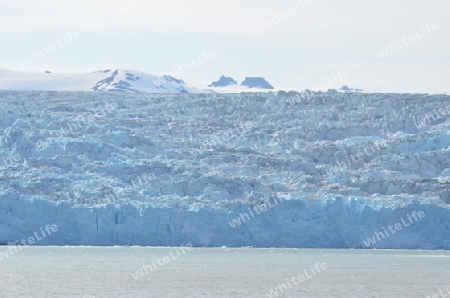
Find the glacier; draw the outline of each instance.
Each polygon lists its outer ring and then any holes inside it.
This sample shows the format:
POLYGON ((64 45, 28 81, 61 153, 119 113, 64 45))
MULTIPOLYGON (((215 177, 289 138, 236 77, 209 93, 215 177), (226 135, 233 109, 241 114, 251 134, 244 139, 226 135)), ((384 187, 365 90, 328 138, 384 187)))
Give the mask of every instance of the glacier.
POLYGON ((94 92, 35 91, 0 91, 0 244, 27 238, 47 224, 56 224, 59 231, 40 241, 36 245, 134 245, 173 246, 190 243, 194 246, 314 247, 319 248, 368 248, 364 241, 421 210, 426 216, 395 233, 377 240, 369 248, 450 249, 450 96, 442 94, 396 94, 329 91, 325 92, 283 92, 220 94, 145 94, 94 92))

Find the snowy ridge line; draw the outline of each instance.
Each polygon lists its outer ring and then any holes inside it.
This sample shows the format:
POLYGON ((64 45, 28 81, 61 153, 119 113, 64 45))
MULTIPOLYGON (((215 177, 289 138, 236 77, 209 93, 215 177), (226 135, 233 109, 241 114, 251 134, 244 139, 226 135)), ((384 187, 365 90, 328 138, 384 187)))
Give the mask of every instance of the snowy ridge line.
MULTIPOLYGON (((0 69, 0 90, 33 91, 52 91, 71 92, 76 91, 80 92, 84 91, 128 93, 156 93, 154 94, 167 93, 173 94, 180 93, 211 93, 211 90, 195 88, 181 80, 168 75, 161 76, 134 70, 118 69, 109 69, 86 73, 54 73, 47 71, 45 73, 25 72, 0 69)), ((210 50, 207 55, 211 54, 210 50)))
POLYGON ((201 54, 197 54, 195 58, 193 57, 188 61, 181 65, 176 66, 173 67, 173 71, 169 72, 168 75, 164 75, 158 78, 153 81, 156 86, 162 86, 168 82, 185 83, 181 80, 176 79, 173 77, 178 77, 183 74, 190 71, 193 68, 195 68, 207 62, 211 59, 215 58, 215 52, 211 50, 207 51, 208 50, 203 50, 201 54))
POLYGON ((282 92, 223 94, 145 94, 70 92, 0 92, 0 159, 8 162, 0 173, 0 243, 26 236, 45 221, 55 223, 64 232, 54 239, 43 240, 42 245, 179 245, 190 242, 194 246, 326 247, 365 248, 364 242, 381 228, 400 221, 413 211, 424 212, 427 216, 416 223, 374 244, 374 248, 418 248, 441 249, 449 247, 450 161, 449 117, 439 113, 440 118, 419 129, 414 122, 448 104, 450 96, 418 94, 372 94, 331 91, 310 93, 308 98, 298 92, 282 92), (273 198, 283 202, 272 208, 261 206, 273 198), (330 168, 345 161, 347 165, 329 175, 330 168), (229 223, 242 216, 246 220, 233 228, 229 223), (266 210, 257 215, 248 212, 256 207, 266 210), (375 148, 380 147, 358 156, 364 149, 375 148))

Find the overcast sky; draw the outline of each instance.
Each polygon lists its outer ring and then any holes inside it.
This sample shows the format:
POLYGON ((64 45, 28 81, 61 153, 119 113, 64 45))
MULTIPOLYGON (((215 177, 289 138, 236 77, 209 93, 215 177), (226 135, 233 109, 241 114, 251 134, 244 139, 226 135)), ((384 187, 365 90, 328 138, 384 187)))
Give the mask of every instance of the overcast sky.
POLYGON ((278 89, 297 90, 318 86, 334 88, 344 84, 367 90, 407 92, 450 92, 450 1, 442 0, 383 0, 373 1, 351 0, 270 1, 242 0, 219 1, 193 0, 178 1, 122 0, 101 1, 89 0, 16 0, 1 0, 0 27, 1 47, 0 68, 30 71, 91 71, 110 68, 134 69, 157 74, 172 73, 192 84, 208 84, 223 74, 241 81, 247 76, 263 76, 278 89), (33 60, 29 54, 41 51, 41 56, 33 60), (192 60, 190 70, 183 66, 192 60), (214 58, 204 54, 213 51, 214 58))

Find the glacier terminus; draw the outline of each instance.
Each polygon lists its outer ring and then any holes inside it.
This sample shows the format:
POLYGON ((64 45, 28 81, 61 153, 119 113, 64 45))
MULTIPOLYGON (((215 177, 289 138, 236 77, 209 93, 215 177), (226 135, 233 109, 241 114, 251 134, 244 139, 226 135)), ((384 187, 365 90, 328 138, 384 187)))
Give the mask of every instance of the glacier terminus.
POLYGON ((450 96, 442 94, 392 94, 329 90, 325 92, 309 92, 307 97, 297 92, 272 91, 268 92, 159 94, 145 93, 44 91, 0 91, 0 243, 8 243, 32 236, 40 226, 57 225, 58 231, 40 241, 36 245, 126 245, 175 246, 190 243, 194 246, 346 248, 450 249, 450 96))

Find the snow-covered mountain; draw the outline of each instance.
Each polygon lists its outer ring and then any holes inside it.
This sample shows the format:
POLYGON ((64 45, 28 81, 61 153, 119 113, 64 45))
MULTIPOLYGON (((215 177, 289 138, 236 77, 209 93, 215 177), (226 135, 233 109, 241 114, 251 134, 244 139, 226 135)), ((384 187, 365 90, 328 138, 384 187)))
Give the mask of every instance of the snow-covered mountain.
POLYGON ((208 87, 224 87, 237 85, 237 83, 233 78, 222 75, 219 79, 218 81, 215 81, 211 83, 208 87))
POLYGON ((401 248, 450 249, 450 96, 418 94, 372 94, 353 92, 278 92, 231 94, 120 94, 100 92, 22 92, 0 91, 0 243, 9 243, 32 236, 46 225, 56 224, 59 230, 36 244, 75 245, 177 245, 190 242, 195 246, 238 246, 356 248, 401 248))
POLYGON ((210 90, 219 93, 230 93, 253 92, 263 92, 274 91, 274 87, 267 82, 264 78, 260 77, 247 77, 243 80, 241 84, 238 85, 234 79, 230 77, 221 76, 218 81, 214 81, 209 86, 210 90))
POLYGON ((241 82, 241 86, 244 86, 250 88, 269 89, 274 89, 274 87, 263 78, 261 77, 246 77, 242 83, 241 82))
POLYGON ((167 75, 159 76, 133 70, 112 69, 104 70, 87 73, 54 73, 47 71, 40 73, 24 72, 8 70, 0 70, 0 89, 5 90, 41 90, 64 91, 99 91, 122 92, 168 93, 192 93, 209 92, 205 90, 196 88, 187 84, 183 81, 167 75))
POLYGON ((237 85, 236 81, 230 77, 221 76, 219 80, 209 85, 208 88, 203 88, 189 84, 180 79, 175 78, 169 75, 163 75, 159 76, 135 70, 109 69, 92 72, 80 73, 57 73, 47 70, 41 73, 33 72, 26 72, 3 69, 0 69, 0 90, 31 91, 98 91, 140 93, 209 93, 213 92, 222 93, 259 92, 267 91, 274 88, 263 78, 253 77, 249 77, 244 80, 241 85, 237 85))
POLYGON ((350 87, 346 85, 345 85, 338 89, 339 91, 350 92, 361 92, 365 91, 363 89, 353 88, 350 87))

